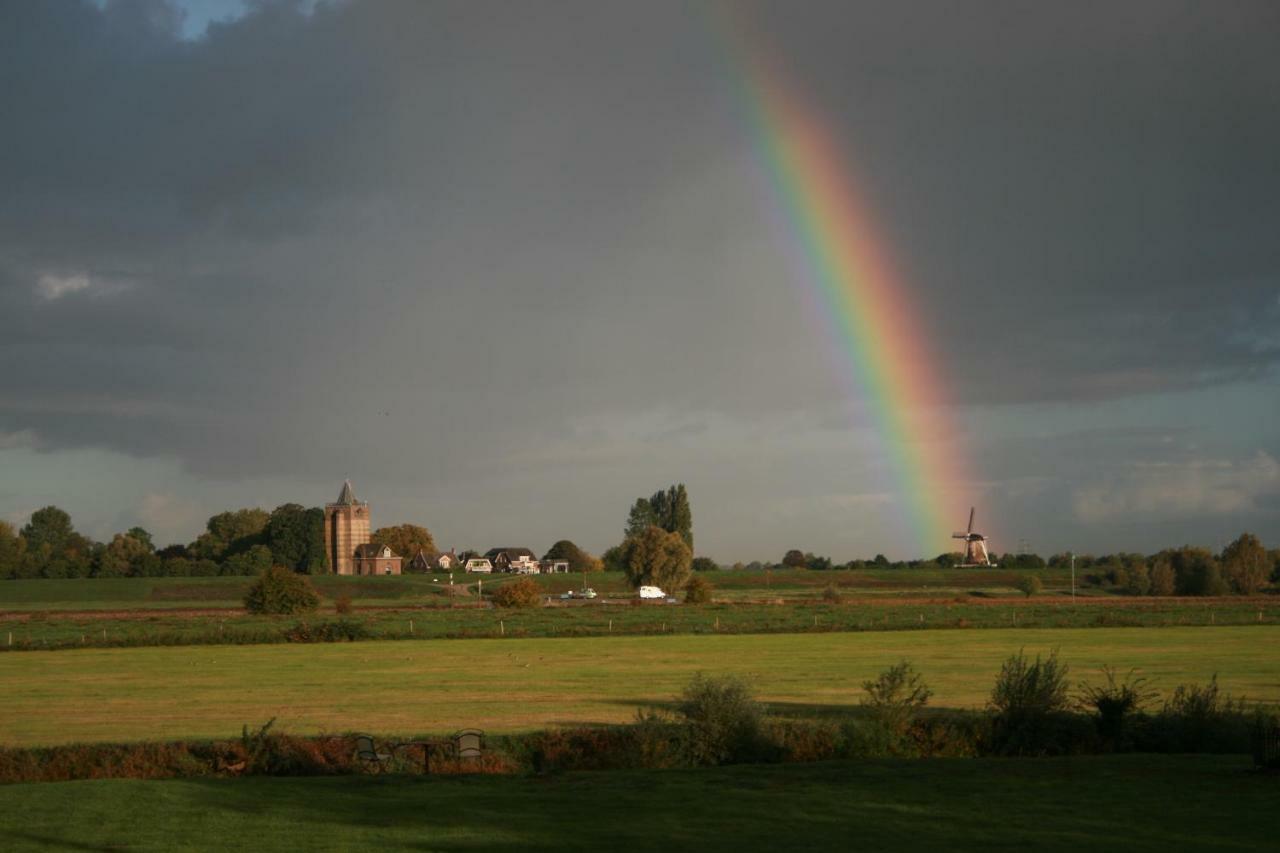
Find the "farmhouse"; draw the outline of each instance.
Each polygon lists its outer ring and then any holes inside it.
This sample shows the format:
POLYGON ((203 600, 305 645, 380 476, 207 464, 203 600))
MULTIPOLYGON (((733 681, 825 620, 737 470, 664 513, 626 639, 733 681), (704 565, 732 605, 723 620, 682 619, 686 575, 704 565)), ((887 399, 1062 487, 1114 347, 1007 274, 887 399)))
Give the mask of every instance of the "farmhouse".
POLYGON ((358 546, 355 551, 354 567, 356 575, 400 575, 402 558, 394 553, 389 546, 370 543, 365 543, 358 546))
POLYGON ((431 553, 420 548, 405 566, 405 570, 417 572, 447 572, 452 571, 462 563, 452 549, 448 552, 442 553, 431 553))

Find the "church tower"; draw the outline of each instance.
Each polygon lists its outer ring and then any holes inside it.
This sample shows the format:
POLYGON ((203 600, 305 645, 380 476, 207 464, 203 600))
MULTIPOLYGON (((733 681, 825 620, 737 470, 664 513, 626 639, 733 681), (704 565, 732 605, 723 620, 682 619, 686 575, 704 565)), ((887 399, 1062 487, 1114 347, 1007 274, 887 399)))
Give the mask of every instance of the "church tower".
POLYGON ((357 546, 369 543, 371 538, 369 504, 356 500, 351 483, 346 480, 336 502, 325 506, 325 540, 331 567, 335 574, 346 575, 354 574, 354 557, 357 546))

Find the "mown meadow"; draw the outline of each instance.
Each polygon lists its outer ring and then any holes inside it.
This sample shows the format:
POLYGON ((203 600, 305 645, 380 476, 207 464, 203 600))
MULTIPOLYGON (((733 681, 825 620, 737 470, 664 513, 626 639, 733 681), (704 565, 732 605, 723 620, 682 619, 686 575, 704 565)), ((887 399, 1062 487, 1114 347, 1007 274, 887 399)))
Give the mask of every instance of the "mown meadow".
POLYGON ((1101 667, 1137 668, 1164 692, 1183 682, 1204 683, 1217 672, 1222 689, 1257 702, 1280 702, 1280 656, 1273 654, 1280 627, 1252 627, 1118 629, 1011 629, 858 633, 640 636, 354 643, 276 646, 214 646, 67 650, 0 655, 0 730, 13 746, 95 741, 224 737, 238 735, 242 726, 277 718, 279 727, 295 733, 343 732, 360 729, 403 735, 446 732, 471 725, 495 732, 532 730, 566 724, 626 722, 642 708, 661 707, 697 672, 742 676, 777 715, 802 717, 842 712, 860 699, 861 683, 902 658, 911 661, 935 691, 932 706, 964 708, 982 706, 1003 660, 1024 647, 1030 655, 1057 649, 1077 680, 1097 679, 1101 667))

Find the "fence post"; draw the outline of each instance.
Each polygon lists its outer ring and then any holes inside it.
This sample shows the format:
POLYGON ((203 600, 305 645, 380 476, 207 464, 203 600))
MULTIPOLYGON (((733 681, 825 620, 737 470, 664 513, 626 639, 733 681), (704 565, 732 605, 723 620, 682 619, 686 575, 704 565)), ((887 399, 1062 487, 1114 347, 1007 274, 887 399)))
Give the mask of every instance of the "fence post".
POLYGON ((500 619, 500 635, 505 636, 505 628, 504 621, 500 619))

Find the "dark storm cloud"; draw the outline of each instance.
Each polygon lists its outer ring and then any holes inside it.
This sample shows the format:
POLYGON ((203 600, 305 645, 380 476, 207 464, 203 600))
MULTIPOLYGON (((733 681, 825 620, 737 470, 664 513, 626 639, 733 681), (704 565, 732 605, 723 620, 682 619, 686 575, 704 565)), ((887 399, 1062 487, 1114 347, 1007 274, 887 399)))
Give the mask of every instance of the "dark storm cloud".
MULTIPOLYGON (((93 4, 86 1, 0 5, 0 313, 3 317, 0 436, 20 436, 46 451, 85 446, 177 458, 201 477, 311 476, 341 468, 384 480, 499 483, 516 468, 543 473, 569 464, 601 469, 597 480, 560 484, 592 501, 604 483, 633 476, 680 479, 690 467, 729 493, 718 444, 752 456, 763 485, 786 468, 822 477, 818 452, 832 423, 861 425, 867 413, 843 400, 830 354, 771 226, 757 165, 711 30, 720 18, 684 4, 319 3, 313 13, 271 1, 191 42, 178 37, 180 19, 160 0, 93 4)), ((1280 355, 1280 157, 1280 60, 1273 44, 1280 20, 1275 4, 767 4, 736 7, 837 130, 914 295, 956 396, 977 405, 1126 397, 1268 376, 1280 355)), ((832 493, 833 507, 862 499, 832 493)))

